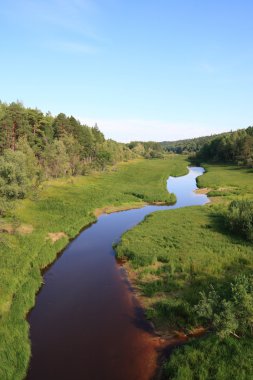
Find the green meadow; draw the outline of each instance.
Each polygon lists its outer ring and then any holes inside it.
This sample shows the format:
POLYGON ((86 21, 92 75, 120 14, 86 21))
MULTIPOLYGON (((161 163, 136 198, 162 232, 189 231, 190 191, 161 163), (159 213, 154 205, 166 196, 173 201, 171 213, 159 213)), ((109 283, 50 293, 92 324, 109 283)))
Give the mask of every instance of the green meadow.
POLYGON ((253 379, 253 348, 247 328, 243 324, 245 319, 251 327, 253 305, 252 286, 249 286, 251 293, 246 291, 241 284, 251 277, 253 266, 253 250, 252 241, 248 241, 235 233, 231 233, 226 222, 227 204, 234 200, 253 200, 253 182, 252 169, 245 169, 237 166, 205 165, 207 173, 198 178, 198 186, 207 187, 213 202, 204 206, 190 207, 173 210, 159 211, 147 216, 143 222, 124 234, 117 248, 117 257, 127 259, 127 268, 146 311, 147 317, 152 320, 157 331, 164 336, 171 336, 177 331, 182 331, 187 334, 195 328, 204 325, 208 334, 203 338, 198 338, 175 350, 170 359, 164 364, 164 378, 176 380, 243 379, 253 379), (231 297, 231 287, 234 293, 237 285, 240 291, 241 303, 245 303, 245 309, 235 306, 235 296, 231 297), (220 311, 215 314, 213 322, 214 294, 220 301, 220 311), (208 312, 211 316, 209 321, 204 318, 208 312), (236 280, 238 275, 243 277, 236 280), (237 331, 241 333, 239 338, 237 331))
POLYGON ((187 164, 185 158, 171 155, 164 159, 156 159, 152 160, 138 159, 112 167, 103 173, 94 173, 88 176, 80 177, 73 177, 44 182, 38 192, 28 199, 16 202, 14 210, 8 217, 1 220, 0 253, 0 379, 7 380, 19 380, 25 377, 27 370, 31 351, 29 339, 29 326, 26 320, 27 313, 34 306, 36 293, 42 284, 41 270, 55 260, 56 256, 81 229, 96 220, 96 215, 103 211, 108 212, 135 207, 140 207, 147 203, 175 203, 175 197, 166 191, 166 181, 169 175, 176 176, 186 174, 187 170, 187 164))
POLYGON ((233 165, 218 165, 220 164, 213 165, 205 164, 204 167, 206 171, 205 175, 198 177, 198 187, 206 187, 211 189, 208 195, 211 196, 218 196, 227 197, 223 200, 229 200, 246 198, 253 199, 253 168, 243 168, 239 166, 233 165))

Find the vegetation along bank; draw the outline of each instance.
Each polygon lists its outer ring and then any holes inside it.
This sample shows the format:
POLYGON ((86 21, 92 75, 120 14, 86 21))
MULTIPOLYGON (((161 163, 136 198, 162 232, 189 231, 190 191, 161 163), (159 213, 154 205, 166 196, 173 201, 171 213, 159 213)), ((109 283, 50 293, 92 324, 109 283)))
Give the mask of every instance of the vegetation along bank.
MULTIPOLYGON (((91 128, 64 114, 53 117, 50 113, 44 114, 38 110, 25 108, 20 102, 8 104, 0 103, 0 279, 0 379, 23 379, 26 373, 30 355, 29 328, 25 318, 35 301, 35 295, 42 283, 41 270, 54 260, 58 252, 84 227, 93 222, 100 213, 141 206, 147 203, 175 203, 175 197, 167 192, 165 184, 169 175, 173 176, 186 174, 186 155, 165 155, 161 144, 137 142, 122 144, 106 139, 96 125, 91 128)), ((118 256, 127 260, 127 267, 145 307, 147 316, 164 337, 173 335, 177 331, 186 333, 201 326, 206 330, 205 338, 193 340, 188 344, 176 350, 164 366, 163 376, 170 379, 251 379, 253 375, 252 323, 253 319, 252 243, 253 237, 253 178, 252 174, 253 146, 252 127, 243 130, 194 141, 193 148, 187 149, 193 142, 178 142, 182 153, 190 152, 198 162, 205 162, 206 174, 198 179, 199 186, 205 188, 212 199, 211 205, 159 212, 151 215, 141 224, 124 235, 117 249, 118 256)))
MULTIPOLYGON (((100 209, 108 212, 126 208, 140 207, 147 203, 171 203, 176 202, 174 196, 166 191, 166 181, 169 175, 182 175, 187 172, 185 158, 173 156, 153 160, 140 158, 130 152, 130 162, 112 162, 99 170, 97 158, 93 157, 89 169, 90 175, 85 171, 84 175, 61 175, 45 163, 44 157, 47 144, 61 144, 61 138, 54 137, 52 141, 48 140, 38 155, 29 138, 33 139, 37 129, 29 132, 28 123, 26 133, 15 140, 15 147, 11 145, 2 151, 1 159, 5 169, 0 172, 0 179, 5 190, 1 195, 2 206, 0 245, 0 279, 0 379, 24 379, 27 369, 30 355, 29 328, 26 318, 28 311, 33 307, 35 300, 35 295, 42 283, 41 270, 53 261, 69 240, 75 237, 82 228, 95 221, 100 209), (42 171, 43 178, 28 177, 29 171, 27 165, 33 162, 35 168, 42 171), (29 156, 33 157, 34 161, 24 159, 29 156)), ((87 168, 86 159, 81 159, 80 164, 87 168)), ((97 155, 101 146, 96 144, 93 140, 97 155)), ((26 112, 21 105, 15 105, 19 111, 26 112)), ((121 147, 119 151, 124 151, 127 147, 121 147)), ((12 122, 17 120, 13 115, 12 122)), ((105 139, 101 144, 107 144, 105 139)))
POLYGON ((174 350, 172 355, 163 366, 163 379, 183 380, 187 379, 253 379, 253 346, 252 342, 253 320, 253 245, 253 169, 236 165, 214 164, 204 164, 207 173, 198 178, 198 185, 206 189, 213 202, 204 206, 156 212, 148 216, 142 223, 124 234, 117 248, 117 257, 127 259, 126 266, 146 310, 147 318, 151 319, 157 331, 165 338, 177 335, 178 332, 187 334, 200 327, 206 331, 205 337, 191 339, 190 343, 174 350))

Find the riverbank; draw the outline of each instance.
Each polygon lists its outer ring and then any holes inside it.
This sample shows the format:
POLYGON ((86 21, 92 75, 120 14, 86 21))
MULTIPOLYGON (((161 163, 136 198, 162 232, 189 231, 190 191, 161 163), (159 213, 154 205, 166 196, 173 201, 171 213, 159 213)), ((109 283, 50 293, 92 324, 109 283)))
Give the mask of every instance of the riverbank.
POLYGON ((44 183, 36 199, 25 200, 18 203, 12 219, 8 220, 8 224, 25 225, 31 226, 30 233, 22 234, 16 228, 14 233, 2 232, 1 237, 1 251, 0 255, 1 267, 0 271, 1 281, 0 313, 1 317, 0 332, 1 341, 0 356, 0 378, 6 380, 13 379, 17 380, 25 377, 30 356, 29 327, 25 319, 26 314, 34 305, 35 295, 42 283, 41 270, 54 260, 56 256, 78 233, 83 228, 96 220, 95 210, 113 207, 114 212, 118 209, 135 207, 147 203, 160 202, 173 203, 176 199, 166 191, 166 181, 169 175, 184 175, 187 171, 185 158, 174 156, 170 156, 164 160, 137 160, 127 163, 119 164, 109 172, 101 174, 95 174, 91 176, 57 180, 44 183), (53 241, 49 236, 59 237, 53 241))
MULTIPOLYGON (((251 171, 233 166, 206 165, 207 173, 197 179, 198 185, 204 188, 208 188, 214 202, 203 207, 189 207, 180 209, 157 212, 147 217, 142 223, 123 235, 121 242, 117 248, 118 256, 127 259, 127 270, 139 297, 146 311, 147 318, 151 320, 156 330, 169 344, 171 339, 179 333, 188 335, 199 323, 194 307, 199 301, 201 292, 210 290, 210 284, 221 289, 233 280, 238 273, 243 274, 253 273, 253 250, 252 245, 239 237, 233 236, 225 229, 222 213, 227 204, 234 199, 253 199, 253 180, 251 171), (148 258, 144 262, 143 257, 148 258)), ((173 379, 230 379, 234 372, 241 379, 249 379, 253 372, 252 359, 253 350, 245 349, 247 338, 238 341, 234 338, 221 342, 212 334, 204 339, 193 340, 193 343, 175 350, 171 358, 165 366, 164 378, 173 379), (222 367, 229 368, 226 373, 221 371, 222 367), (210 350, 212 359, 208 359, 210 350), (210 342, 214 343, 212 351, 210 342)))

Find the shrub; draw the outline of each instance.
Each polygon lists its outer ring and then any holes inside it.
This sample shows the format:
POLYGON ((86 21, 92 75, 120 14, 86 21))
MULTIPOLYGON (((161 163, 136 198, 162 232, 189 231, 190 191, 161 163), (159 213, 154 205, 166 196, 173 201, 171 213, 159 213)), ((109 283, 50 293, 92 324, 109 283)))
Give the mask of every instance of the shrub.
POLYGON ((253 241, 253 202, 246 200, 242 200, 240 201, 232 201, 228 208, 228 209, 225 215, 226 223, 231 232, 238 234, 244 237, 249 241, 253 241))
POLYGON ((26 164, 25 159, 26 159, 25 154, 19 151, 6 150, 3 156, 0 157, 0 195, 4 198, 11 199, 24 198, 28 190, 30 182, 26 164))
POLYGON ((6 216, 9 211, 13 208, 13 203, 9 201, 8 201, 4 198, 0 197, 0 217, 2 217, 6 216))
POLYGON ((243 336, 252 336, 253 330, 253 276, 238 275, 235 279, 229 286, 227 292, 215 290, 212 286, 208 293, 202 292, 200 294, 200 302, 194 307, 197 314, 205 324, 209 325, 216 333, 222 339, 231 335, 238 337, 238 335, 243 336))

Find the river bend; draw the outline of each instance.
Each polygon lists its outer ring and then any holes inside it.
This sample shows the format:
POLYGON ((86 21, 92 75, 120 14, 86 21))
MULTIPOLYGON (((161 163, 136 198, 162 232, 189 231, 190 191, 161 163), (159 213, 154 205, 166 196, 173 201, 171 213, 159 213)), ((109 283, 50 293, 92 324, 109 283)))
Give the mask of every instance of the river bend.
POLYGON ((112 244, 118 241, 123 233, 143 220, 146 215, 155 211, 195 205, 202 205, 208 201, 207 195, 195 194, 196 186, 196 177, 204 173, 204 168, 191 167, 187 175, 175 178, 171 176, 167 182, 168 190, 176 194, 177 200, 176 204, 172 206, 151 206, 100 216, 97 222, 86 229, 74 240, 67 246, 63 253, 45 273, 43 286, 36 299, 36 305, 29 315, 30 333, 32 348, 32 356, 27 380, 147 380, 152 377, 156 368, 158 353, 157 340, 150 326, 145 319, 143 312, 136 299, 127 278, 124 270, 116 261, 112 244))

